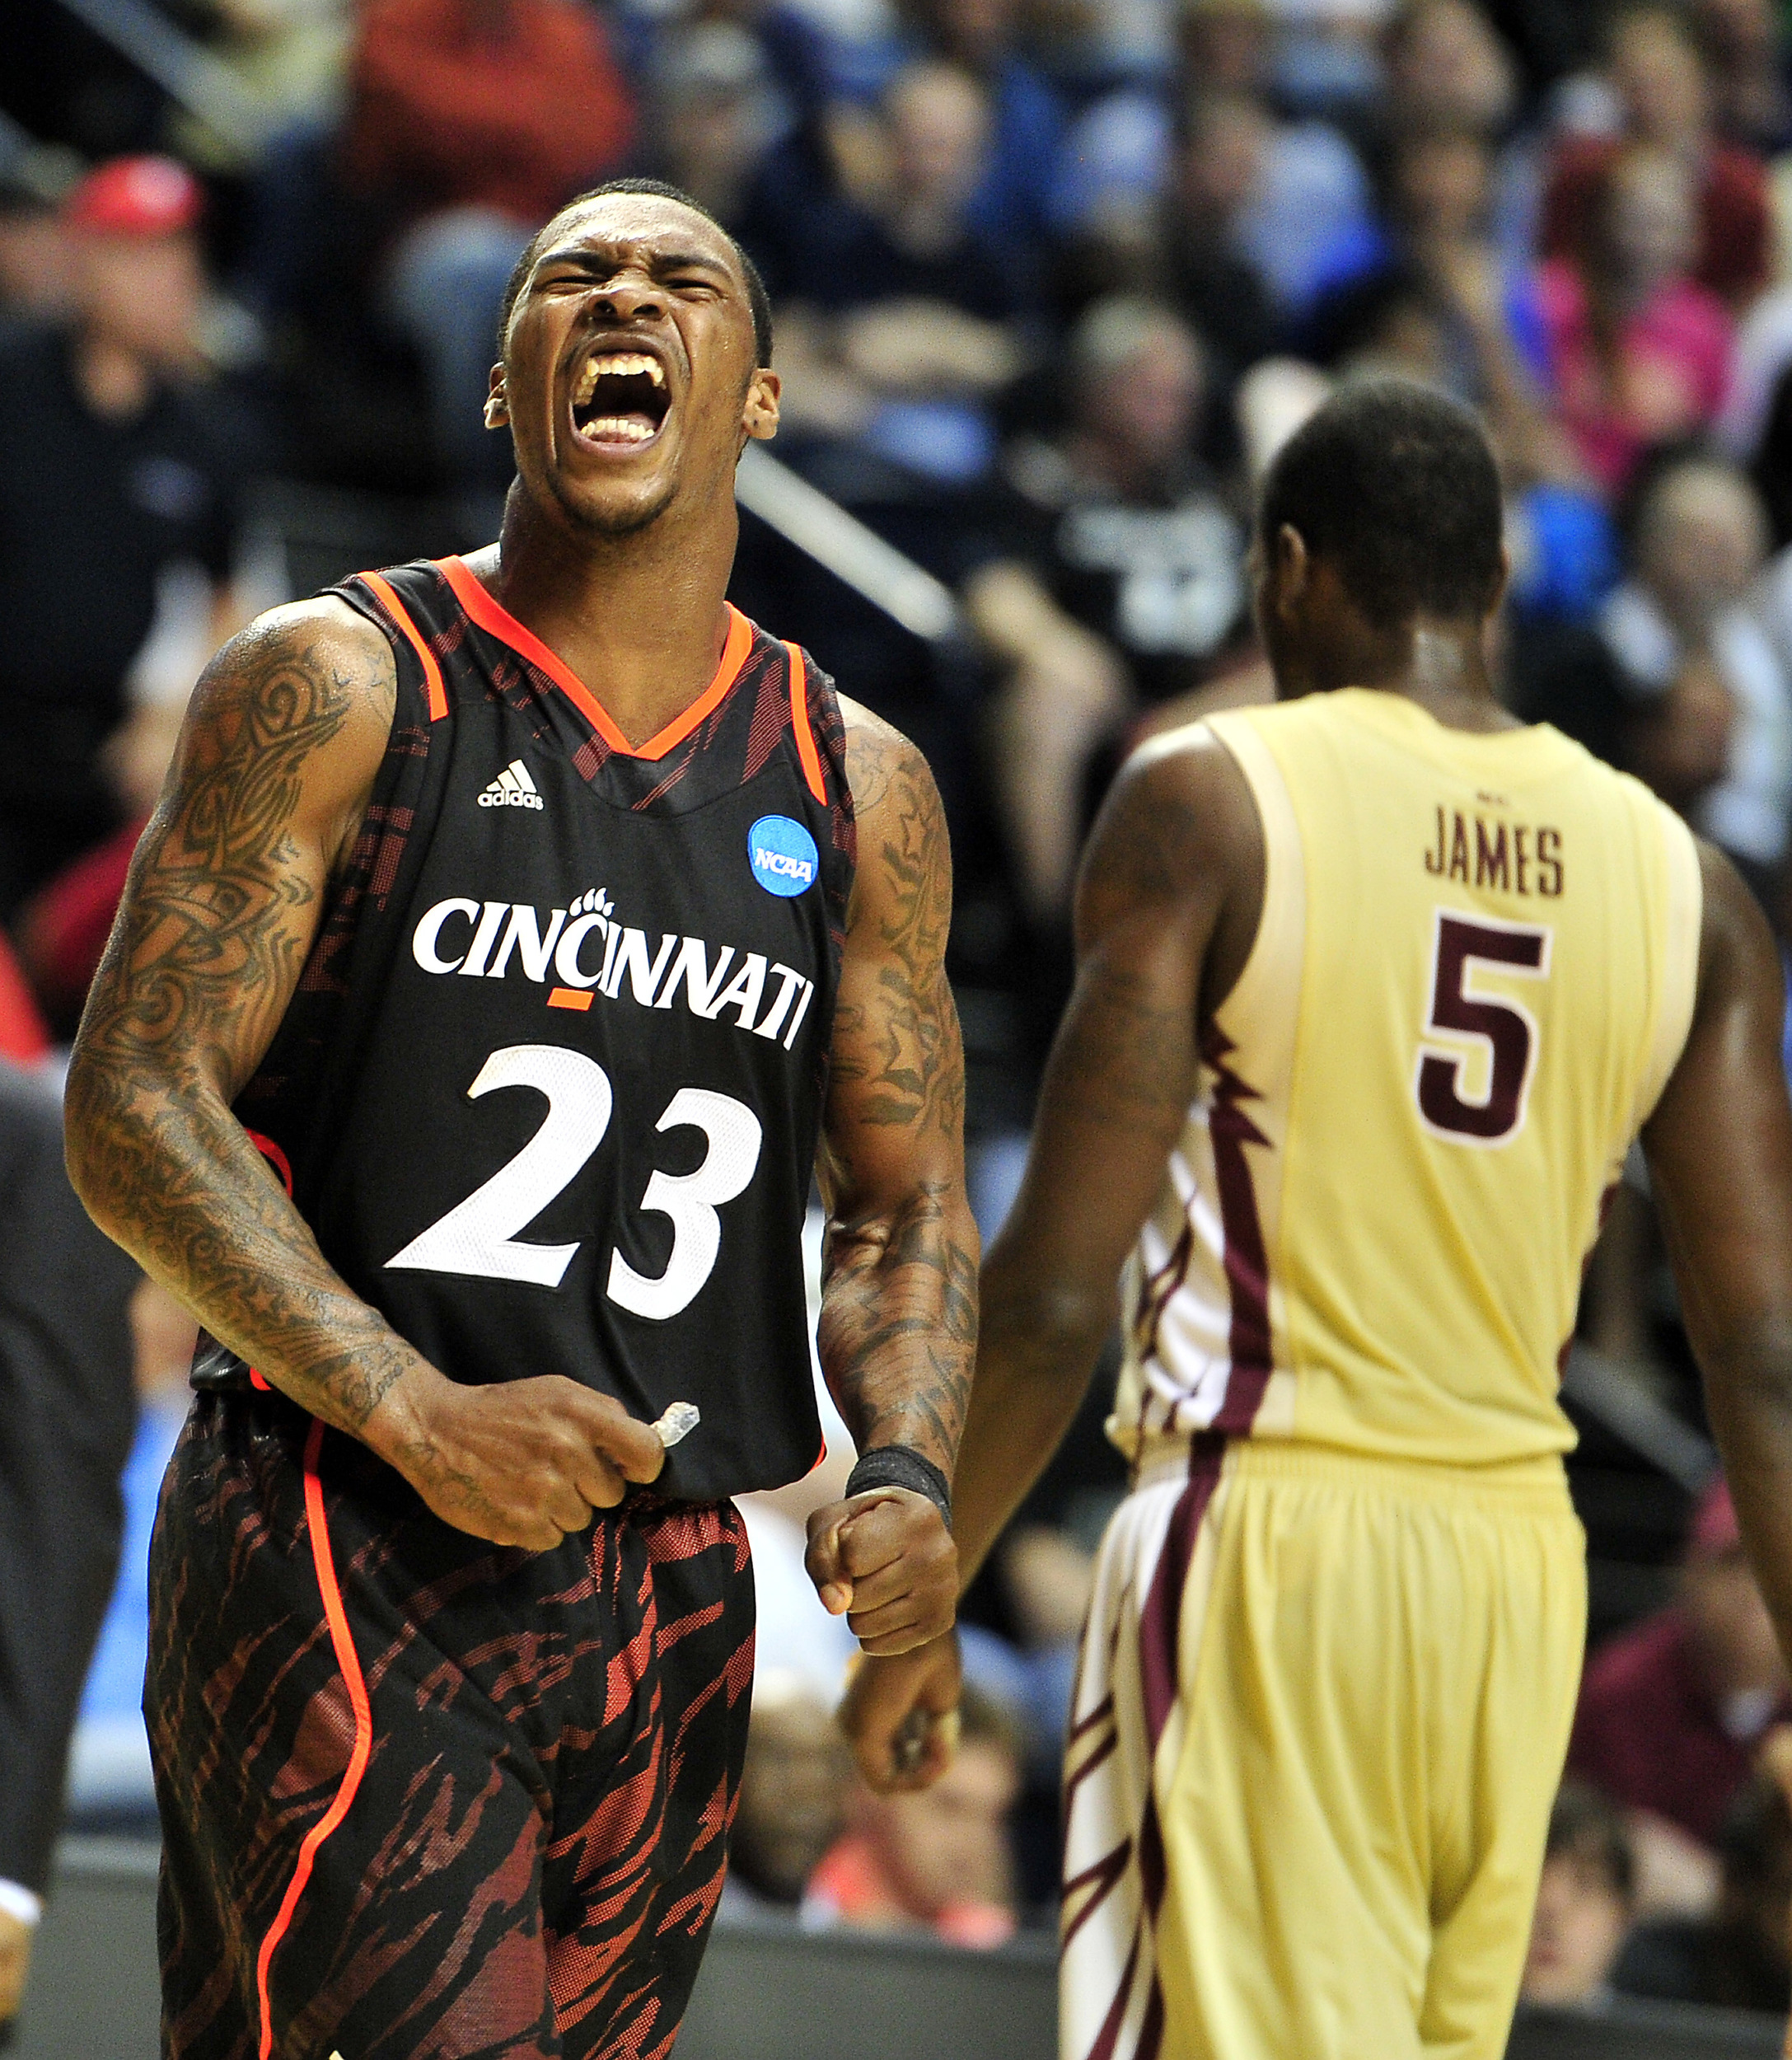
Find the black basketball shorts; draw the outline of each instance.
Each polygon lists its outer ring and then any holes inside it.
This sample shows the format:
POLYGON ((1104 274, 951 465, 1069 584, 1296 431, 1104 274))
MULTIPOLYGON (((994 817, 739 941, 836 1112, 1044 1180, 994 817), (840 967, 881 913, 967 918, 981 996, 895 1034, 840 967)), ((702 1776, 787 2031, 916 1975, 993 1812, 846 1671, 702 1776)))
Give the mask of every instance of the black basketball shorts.
POLYGON ((730 1503, 671 1504, 644 1491, 545 1554, 493 1547, 441 1523, 393 1469, 274 1393, 200 1396, 166 1477, 151 1554, 151 1632, 145 1703, 164 1838, 159 1913, 165 2057, 189 2060, 653 2060, 670 2052, 718 1900, 744 1749, 753 1662, 753 1585, 745 1528, 730 1503))

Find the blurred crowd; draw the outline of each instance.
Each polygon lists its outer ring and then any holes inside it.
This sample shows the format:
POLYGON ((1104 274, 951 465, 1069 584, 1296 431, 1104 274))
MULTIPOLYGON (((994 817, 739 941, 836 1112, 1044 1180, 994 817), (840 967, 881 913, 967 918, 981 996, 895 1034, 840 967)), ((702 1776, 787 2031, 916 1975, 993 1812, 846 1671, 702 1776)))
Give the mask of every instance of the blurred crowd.
MULTIPOLYGON (((1336 384, 1391 372, 1443 388, 1481 411, 1504 471, 1513 575, 1498 653, 1508 702, 1642 777, 1734 858, 1783 938, 1792 925, 1792 31, 1776 0, 157 0, 178 101, 63 9, 28 10, 0 94, 0 1054, 41 1064, 68 1038, 196 674, 224 636, 296 583, 275 484, 335 512, 377 504, 400 550, 475 545, 494 534, 510 450, 481 414, 503 285, 532 231, 583 185, 621 173, 667 178, 699 198, 751 251, 772 293, 786 422, 773 454, 950 590, 954 626, 924 639, 751 516, 744 523, 735 598, 920 742, 939 774, 959 863, 952 965, 967 1028, 974 1187, 987 1230, 1012 1188, 1036 1067, 1065 990, 1075 856, 1113 766, 1149 731, 1271 691, 1251 625, 1246 558, 1252 484, 1280 442, 1336 384)), ((1124 1481, 1101 1442, 1099 1396, 971 1604, 971 1697, 956 1772, 929 1796, 880 1801, 853 1787, 828 1716, 846 1655, 802 1589, 799 1507, 774 1497, 751 1514, 762 1585, 762 1677, 729 1906, 990 1944, 1050 1912, 1058 1744, 1094 1539, 1124 1481)), ((1537 1999, 1593 2002, 1616 1990, 1785 2008, 1792 1819, 1777 1773, 1792 1704, 1720 1491, 1696 1509, 1664 1609, 1606 1613, 1552 1836, 1528 1987, 1537 1999)), ((1590 1281, 1584 1331, 1667 1409, 1698 1415, 1641 1182, 1621 1195, 1590 1281)), ((101 1810, 131 1791, 133 1621, 127 1580, 95 1675, 76 1790, 101 1810)), ((180 1404, 180 1318, 147 1308, 137 1346, 147 1410, 127 1492, 140 1531, 180 1404)))

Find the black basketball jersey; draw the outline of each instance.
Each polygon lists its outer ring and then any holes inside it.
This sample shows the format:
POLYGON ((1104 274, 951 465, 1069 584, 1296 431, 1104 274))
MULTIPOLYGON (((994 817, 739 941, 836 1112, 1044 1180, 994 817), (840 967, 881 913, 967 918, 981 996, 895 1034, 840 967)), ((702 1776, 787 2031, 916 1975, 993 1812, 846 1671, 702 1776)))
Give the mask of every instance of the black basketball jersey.
MULTIPOLYGON (((702 1500, 784 1483, 819 1457, 800 1238, 820 1126, 854 848, 842 716, 830 681, 735 611, 715 680, 690 709, 636 751, 571 672, 453 558, 361 575, 332 590, 386 633, 397 658, 398 707, 369 809, 283 1022, 235 1109, 284 1178, 330 1263, 446 1375, 474 1383, 561 1372, 619 1398, 634 1416, 653 1420, 675 1399, 697 1403, 702 1424, 669 1454, 665 1491, 702 1500)), ((245 1379, 241 1364, 213 1347, 195 1365, 199 1384, 245 1379)))

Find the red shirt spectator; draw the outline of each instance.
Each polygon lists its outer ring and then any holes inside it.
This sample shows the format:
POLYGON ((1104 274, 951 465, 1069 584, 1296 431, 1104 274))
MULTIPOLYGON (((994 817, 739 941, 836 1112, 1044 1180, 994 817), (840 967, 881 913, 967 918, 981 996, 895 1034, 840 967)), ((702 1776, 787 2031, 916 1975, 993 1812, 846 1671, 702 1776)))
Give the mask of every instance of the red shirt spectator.
POLYGON ((1687 1557, 1682 1600, 1604 1646, 1587 1670, 1569 1753, 1568 1767, 1621 1804, 1663 1817, 1708 1847, 1727 1808, 1752 1776, 1756 1750, 1768 1725, 1792 1714, 1770 1619, 1743 1553, 1728 1493, 1720 1485, 1701 1507, 1687 1557))
MULTIPOLYGON (((1690 274, 1696 282, 1732 306, 1744 304, 1765 284, 1769 268, 1771 226, 1769 191, 1765 168, 1752 153, 1729 144, 1714 144, 1706 151, 1695 199, 1696 241, 1690 274)), ((1559 147, 1546 192, 1540 232, 1542 253, 1546 258, 1570 259, 1582 246, 1589 215, 1621 144, 1610 138, 1578 138, 1559 147)))
POLYGON ((1694 435, 1711 423, 1728 393, 1732 345, 1729 319, 1721 302, 1690 277, 1695 230, 1691 182, 1679 158, 1657 147, 1635 144, 1617 153, 1605 168, 1575 261, 1549 261, 1541 266, 1539 298, 1559 413, 1584 466, 1609 493, 1621 489, 1645 448, 1694 435))
POLYGON ((1649 446, 1679 441, 1710 424, 1729 391, 1732 335, 1724 310, 1713 296, 1687 279, 1665 281, 1621 320, 1608 349, 1602 349, 1586 288, 1570 267, 1551 263, 1540 268, 1538 297, 1560 418, 1587 471, 1608 493, 1621 489, 1649 446))
POLYGON ((0 1058, 21 1065, 33 1065, 49 1055, 50 1046, 47 1028, 4 934, 0 934, 0 1058))
MULTIPOLYGON (((1668 0, 1631 0, 1612 21, 1607 52, 1607 77, 1622 110, 1626 139, 1673 157, 1690 180, 1696 234, 1687 267, 1697 282, 1734 306, 1745 302, 1766 281, 1771 250, 1768 187, 1764 166, 1750 153, 1719 140, 1715 125, 1712 89, 1703 59, 1683 16, 1668 0)), ((1575 138, 1560 145, 1546 194, 1542 232, 1543 256, 1567 259, 1580 250, 1620 144, 1605 138, 1575 138)))
POLYGON ((633 107, 599 17, 579 0, 371 0, 356 57, 348 152, 353 173, 368 185, 409 194, 419 213, 470 205, 489 208, 531 225, 545 219, 579 186, 620 161, 633 137, 633 107))
POLYGON ((854 1929, 891 1930, 925 1926, 943 1941, 974 1950, 986 1950, 1007 1943, 1017 1928, 1013 1913, 1000 1904, 966 1896, 949 1900, 917 1915, 870 1840, 849 1834, 833 1846, 811 1877, 804 1909, 810 1925, 834 1921, 854 1929))
POLYGON ((59 873, 28 902, 18 921, 21 945, 37 993, 58 1031, 71 1037, 110 933, 122 897, 132 856, 147 818, 139 815, 59 873))

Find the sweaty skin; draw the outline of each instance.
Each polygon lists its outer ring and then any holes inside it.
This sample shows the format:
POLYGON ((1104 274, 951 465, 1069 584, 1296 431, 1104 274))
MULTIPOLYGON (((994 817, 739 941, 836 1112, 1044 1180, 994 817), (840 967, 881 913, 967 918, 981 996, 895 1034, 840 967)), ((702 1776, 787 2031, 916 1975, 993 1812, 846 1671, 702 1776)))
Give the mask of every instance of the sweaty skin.
MULTIPOLYGON (((494 1542, 545 1550, 660 1471, 666 1449, 656 1429, 560 1372, 482 1388, 450 1382, 345 1285, 230 1110, 279 1025, 370 797, 395 708, 395 665, 386 638, 340 602, 324 597, 271 611, 224 648, 199 683, 164 793, 136 854, 119 918, 91 997, 68 1075, 69 1172, 94 1218, 228 1346, 300 1405, 386 1458, 446 1522, 494 1542)), ((737 527, 732 473, 747 438, 775 433, 779 381, 757 358, 744 275, 727 237, 690 209, 654 195, 609 195, 571 207, 544 231, 494 369, 488 420, 511 424, 519 466, 499 543, 470 559, 475 574, 576 672, 632 741, 648 739, 704 692, 720 659, 737 527), (645 441, 586 435, 573 417, 572 386, 593 349, 652 356, 670 400, 664 421, 645 441)), ((951 868, 938 794, 921 756, 888 726, 843 700, 859 851, 834 1032, 821 1175, 830 1214, 821 1325, 824 1369, 860 1449, 903 1442, 952 1475, 975 1350, 976 1238, 962 1189, 962 1048, 943 964, 951 868)), ((952 1539, 929 1500, 882 1488, 818 1512, 811 1523, 810 1572, 871 1652, 901 1652, 950 1625, 958 1586, 952 1539)))
MULTIPOLYGON (((1118 1318, 1117 1276, 1153 1203, 1195 1089, 1199 1033, 1242 971, 1261 913, 1264 873, 1262 833, 1247 786, 1227 751, 1200 732, 1181 731, 1142 750, 1123 771, 1093 830, 1076 897, 1077 981, 1046 1075, 1027 1169, 1014 1210, 985 1261, 976 1380, 955 1484, 955 1535, 967 1582, 1060 1444, 1078 1409, 1102 1345, 1118 1318)), ((1695 1017, 1683 1054, 1641 1137, 1693 1344, 1748 1548, 1785 1652, 1792 1657, 1792 1118, 1779 1051, 1785 995, 1778 951, 1754 900, 1722 854, 1701 846, 1705 901, 1695 1017)), ((1419 620, 1382 634, 1357 614, 1335 574, 1289 528, 1253 553, 1257 617, 1284 700, 1356 682, 1409 695, 1446 724, 1473 731, 1514 726, 1493 695, 1480 623, 1419 620)), ((900 1658, 868 1662, 854 1675, 842 1714, 863 1776, 881 1790, 925 1786, 950 1760, 949 1732, 940 1721, 958 1700, 957 1642, 952 1635, 900 1658)))

